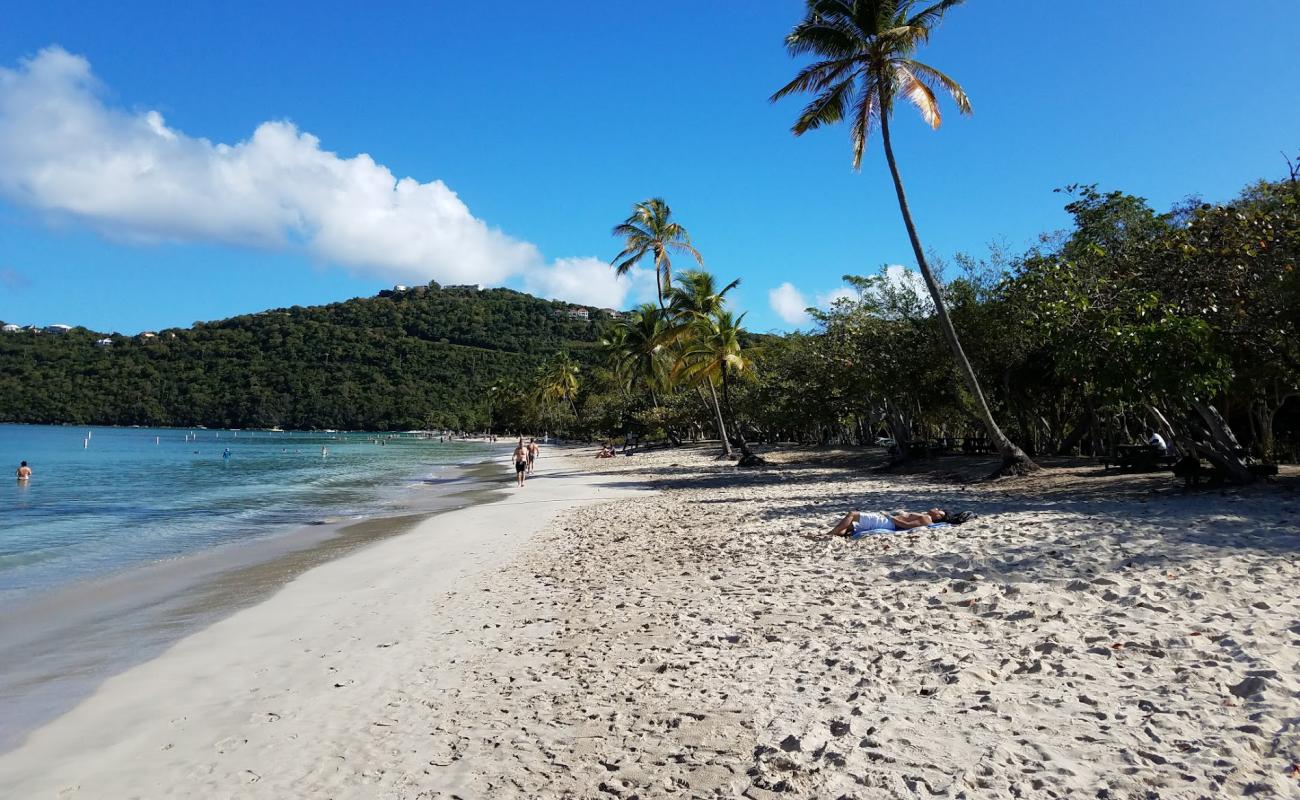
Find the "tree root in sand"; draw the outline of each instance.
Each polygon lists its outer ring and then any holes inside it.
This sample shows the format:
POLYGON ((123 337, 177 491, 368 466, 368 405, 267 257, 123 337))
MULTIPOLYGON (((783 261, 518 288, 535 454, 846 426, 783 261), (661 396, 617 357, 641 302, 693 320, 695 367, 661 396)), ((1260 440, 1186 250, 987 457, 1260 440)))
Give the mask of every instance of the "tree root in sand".
POLYGON ((1041 469, 1035 462, 1022 452, 1018 452, 1004 458, 1001 464, 988 478, 993 479, 1023 476, 1031 474, 1041 469))

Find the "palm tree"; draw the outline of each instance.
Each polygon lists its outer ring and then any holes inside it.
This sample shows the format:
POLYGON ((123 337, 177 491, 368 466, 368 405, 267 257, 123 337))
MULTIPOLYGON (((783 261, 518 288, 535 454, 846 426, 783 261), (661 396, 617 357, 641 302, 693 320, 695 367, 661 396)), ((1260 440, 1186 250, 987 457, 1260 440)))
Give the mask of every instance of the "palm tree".
POLYGON ((618 276, 624 276, 647 255, 652 256, 655 272, 657 294, 660 306, 664 307, 664 298, 672 287, 671 251, 688 252, 702 267, 703 263, 700 253, 692 246, 690 236, 684 227, 672 220, 671 210, 662 198, 653 198, 634 205, 632 214, 613 229, 613 235, 624 238, 625 248, 610 261, 618 276))
POLYGON ((946 12, 964 0, 941 0, 924 5, 916 0, 806 0, 806 16, 784 40, 791 56, 813 55, 820 59, 802 69, 794 79, 771 96, 772 102, 799 91, 816 94, 791 128, 796 136, 850 117, 854 168, 858 170, 873 122, 879 121, 881 137, 903 219, 922 275, 935 306, 938 321, 992 441, 998 446, 1004 461, 1000 472, 1024 472, 1037 467, 1001 430, 991 412, 977 378, 952 325, 938 283, 930 270, 910 211, 892 147, 889 124, 896 99, 902 98, 916 106, 925 122, 937 129, 942 121, 935 89, 949 92, 962 114, 971 114, 970 102, 961 86, 946 74, 911 57, 925 43, 946 12))
MULTIPOLYGON (((691 337, 685 341, 674 371, 675 376, 688 381, 708 384, 712 393, 715 382, 721 385, 725 404, 732 421, 733 429, 737 429, 735 417, 730 401, 730 383, 732 375, 742 372, 752 366, 743 351, 740 341, 744 314, 737 318, 727 311, 719 309, 712 315, 695 319, 691 337)), ((731 456, 730 443, 723 434, 726 455, 731 456)), ((722 429, 723 422, 720 410, 718 410, 718 426, 722 429)), ((717 408, 717 398, 714 392, 714 403, 717 408)))
MULTIPOLYGON (((668 308, 673 320, 664 335, 666 340, 685 348, 691 347, 698 335, 708 335, 712 321, 725 310, 726 295, 740 284, 739 278, 718 291, 713 275, 702 270, 688 270, 677 277, 678 286, 673 287, 668 294, 668 308)), ((730 440, 727 434, 722 410, 714 384, 711 380, 706 382, 725 457, 733 457, 730 440)))
POLYGON ((658 392, 663 389, 668 366, 668 354, 664 342, 664 334, 667 328, 665 312, 652 304, 643 304, 631 312, 608 333, 602 343, 602 347, 616 372, 626 377, 630 384, 639 382, 648 390, 653 406, 658 407, 658 392))
POLYGON ((713 275, 702 270, 687 270, 677 277, 677 285, 668 292, 668 308, 679 323, 686 322, 703 317, 711 317, 724 310, 726 303, 726 295, 740 285, 740 279, 736 279, 720 290, 716 289, 716 280, 713 275))
POLYGON ((552 406, 561 403, 567 403, 580 423, 580 418, 575 400, 579 389, 578 366, 567 352, 560 352, 549 362, 543 366, 539 376, 538 393, 543 404, 552 406))

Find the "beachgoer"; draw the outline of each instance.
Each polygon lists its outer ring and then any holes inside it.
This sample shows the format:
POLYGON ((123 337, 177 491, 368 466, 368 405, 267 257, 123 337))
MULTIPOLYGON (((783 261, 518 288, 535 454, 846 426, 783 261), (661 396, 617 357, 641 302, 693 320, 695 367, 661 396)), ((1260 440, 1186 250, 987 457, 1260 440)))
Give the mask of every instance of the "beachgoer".
POLYGON ((524 485, 526 472, 529 460, 529 451, 528 447, 520 436, 516 447, 513 452, 513 456, 516 472, 517 486, 521 487, 524 485))
POLYGON ((229 448, 225 448, 223 454, 223 459, 229 459, 231 456, 231 452, 229 448))
POLYGON ((866 530, 904 530, 923 527, 939 522, 948 522, 952 524, 960 524, 971 517, 969 513, 951 514, 942 508, 932 508, 925 512, 917 512, 851 511, 830 531, 830 535, 847 536, 860 528, 866 530))
POLYGON ((1159 451, 1162 456, 1168 454, 1168 445, 1162 436, 1157 432, 1151 429, 1146 430, 1147 438, 1147 444, 1152 448, 1159 451))
POLYGON ((32 475, 32 471, 27 462, 23 460, 16 471, 16 477, 18 481, 28 481, 32 475))
POLYGON ((535 461, 540 452, 540 448, 535 438, 530 440, 527 449, 527 471, 531 474, 535 468, 535 461))

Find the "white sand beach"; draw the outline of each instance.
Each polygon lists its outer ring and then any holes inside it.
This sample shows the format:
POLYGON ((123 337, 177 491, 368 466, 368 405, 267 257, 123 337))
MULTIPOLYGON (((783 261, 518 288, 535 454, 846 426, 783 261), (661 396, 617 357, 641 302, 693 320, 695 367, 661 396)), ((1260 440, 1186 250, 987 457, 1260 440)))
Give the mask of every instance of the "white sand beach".
POLYGON ((545 458, 539 475, 504 500, 435 517, 416 530, 310 571, 273 597, 179 643, 163 656, 106 682, 94 696, 0 759, 0 795, 16 797, 446 798, 533 797, 1283 797, 1300 795, 1300 598, 1300 499, 1287 485, 1183 495, 1162 476, 1093 477, 1091 466, 1005 484, 959 484, 941 475, 880 475, 835 452, 777 452, 769 469, 742 472, 689 448, 614 459, 545 458), (847 509, 926 508, 933 503, 980 514, 965 526, 845 542, 820 535, 847 509))

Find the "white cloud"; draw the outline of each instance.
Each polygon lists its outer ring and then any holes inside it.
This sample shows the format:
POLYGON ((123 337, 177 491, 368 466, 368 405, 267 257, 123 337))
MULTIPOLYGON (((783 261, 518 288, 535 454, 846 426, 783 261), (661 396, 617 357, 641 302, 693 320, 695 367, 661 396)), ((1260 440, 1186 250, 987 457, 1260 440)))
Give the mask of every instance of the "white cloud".
POLYGON ((930 303, 930 297, 924 279, 918 271, 899 264, 886 265, 883 272, 886 282, 899 291, 909 291, 914 294, 921 303, 930 303))
POLYGON ((806 310, 808 304, 804 296, 791 282, 784 282, 779 286, 769 291, 768 295, 770 308, 785 322, 792 325, 804 324, 810 320, 806 310))
POLYGON ((105 104, 88 60, 52 46, 13 69, 0 67, 0 196, 58 219, 71 219, 116 239, 142 243, 166 241, 216 243, 257 248, 299 250, 359 273, 400 281, 499 284, 512 278, 563 299, 619 305, 627 290, 607 266, 597 271, 594 259, 564 259, 547 266, 535 245, 513 238, 476 217, 444 182, 400 178, 364 153, 348 158, 322 149, 318 139, 285 121, 264 122, 246 140, 231 144, 214 143, 169 127, 157 111, 131 112, 105 104))
POLYGON ((629 293, 642 300, 648 292, 653 295, 653 272, 634 266, 628 276, 618 277, 609 263, 594 257, 558 259, 550 266, 533 270, 524 276, 524 290, 534 295, 604 308, 623 309, 630 305, 627 301, 629 293))
POLYGON ((859 293, 854 289, 847 287, 841 287, 822 293, 815 294, 815 303, 816 307, 824 309, 830 309, 838 302, 842 300, 857 301, 860 297, 859 293))

